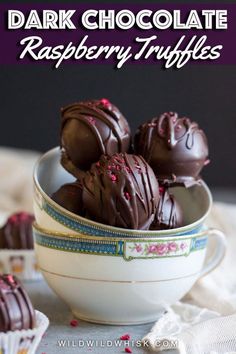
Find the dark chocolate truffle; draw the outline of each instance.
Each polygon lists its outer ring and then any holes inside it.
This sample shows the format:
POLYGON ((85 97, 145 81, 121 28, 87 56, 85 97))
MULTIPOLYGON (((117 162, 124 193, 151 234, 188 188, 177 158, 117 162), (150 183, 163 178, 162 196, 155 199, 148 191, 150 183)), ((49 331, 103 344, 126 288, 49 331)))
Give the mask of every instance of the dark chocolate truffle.
POLYGON ((52 199, 58 204, 69 211, 78 215, 83 215, 82 191, 82 184, 78 181, 75 182, 66 184, 61 187, 52 195, 52 199))
POLYGON ((78 169, 86 171, 90 168, 92 163, 97 162, 102 154, 111 155, 118 152, 128 152, 131 140, 130 129, 128 123, 118 108, 105 99, 82 102, 72 104, 62 109, 61 113, 62 117, 61 128, 61 141, 62 155, 61 162, 65 169, 77 177, 80 177, 78 169))
POLYGON ((9 331, 33 329, 35 326, 35 312, 31 302, 26 292, 21 284, 16 277, 12 275, 6 274, 4 275, 0 275, 0 332, 7 332, 9 331))
POLYGON ((115 154, 111 157, 106 156, 102 156, 99 162, 93 164, 91 169, 86 175, 83 181, 83 201, 86 212, 86 216, 92 220, 113 226, 130 229, 141 229, 145 230, 149 228, 154 218, 159 197, 159 188, 157 180, 152 169, 141 156, 119 153, 121 154, 115 154))
POLYGON ((199 177, 199 174, 203 167, 209 162, 208 158, 208 146, 206 137, 203 131, 199 128, 198 124, 185 117, 179 118, 177 113, 171 112, 162 114, 159 118, 155 118, 149 122, 140 126, 136 134, 134 143, 135 147, 135 153, 142 155, 153 169, 160 183, 167 183, 171 184, 175 183, 184 184, 186 187, 194 184, 199 177))
POLYGON ((33 249, 34 245, 32 231, 32 224, 34 220, 34 216, 28 213, 24 212, 19 212, 9 217, 6 223, 0 230, 0 248, 9 249, 33 249))
POLYGON ((160 198, 156 212, 155 217, 150 229, 154 230, 171 229, 183 226, 183 213, 182 209, 180 205, 172 194, 170 194, 167 188, 162 187, 161 186, 159 190, 160 192, 160 198))

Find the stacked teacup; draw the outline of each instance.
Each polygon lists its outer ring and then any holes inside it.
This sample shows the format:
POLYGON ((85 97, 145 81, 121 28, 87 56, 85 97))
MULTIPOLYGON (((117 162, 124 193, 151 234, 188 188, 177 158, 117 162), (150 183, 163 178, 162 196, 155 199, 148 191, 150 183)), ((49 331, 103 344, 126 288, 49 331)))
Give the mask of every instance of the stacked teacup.
POLYGON ((34 226, 35 245, 39 266, 46 280, 52 288, 70 307, 75 316, 88 321, 115 324, 136 324, 154 321, 167 307, 183 297, 190 289, 197 279, 216 267, 223 258, 225 247, 224 236, 220 231, 206 228, 205 221, 212 204, 211 194, 207 186, 199 176, 201 170, 208 162, 208 149, 206 136, 196 123, 185 117, 179 118, 177 113, 168 112, 140 126, 135 136, 133 146, 128 123, 116 106, 106 99, 100 99, 72 104, 62 109, 61 146, 46 153, 37 164, 34 175, 35 191, 35 210, 36 222, 34 226), (209 237, 212 251, 210 260, 205 260, 209 237))

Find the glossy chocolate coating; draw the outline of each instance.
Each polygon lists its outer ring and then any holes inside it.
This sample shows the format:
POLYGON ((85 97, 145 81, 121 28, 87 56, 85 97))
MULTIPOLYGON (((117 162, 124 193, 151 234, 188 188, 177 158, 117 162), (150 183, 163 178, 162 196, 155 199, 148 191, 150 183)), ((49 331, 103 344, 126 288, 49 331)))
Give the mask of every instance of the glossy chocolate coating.
POLYGON ((52 195, 52 199, 58 204, 69 211, 78 215, 83 215, 82 191, 82 184, 78 181, 77 181, 73 183, 69 183, 62 186, 52 195))
POLYGON ((199 174, 203 167, 209 162, 208 158, 208 146, 206 137, 203 131, 199 129, 198 124, 185 117, 179 118, 177 113, 171 112, 162 114, 159 118, 154 118, 151 121, 140 126, 135 136, 134 147, 135 145, 135 153, 142 155, 153 169, 160 183, 175 184, 183 184, 187 186, 194 184, 199 177, 199 174))
POLYGON ((35 312, 31 302, 26 292, 21 284, 16 277, 8 274, 0 275, 0 332, 4 332, 27 329, 33 329, 35 326, 35 312))
POLYGON ((156 212, 155 218, 153 223, 152 224, 150 229, 155 230, 171 229, 183 226, 183 213, 182 209, 180 205, 172 194, 170 194, 167 188, 161 187, 160 188, 160 198, 156 212))
POLYGON ((128 152, 131 140, 129 124, 116 106, 105 99, 82 102, 72 104, 62 109, 61 113, 62 117, 61 128, 61 142, 62 154, 61 163, 68 171, 77 177, 80 177, 78 169, 86 171, 90 168, 92 163, 97 162, 102 154, 111 155, 118 152, 128 152))
POLYGON ((95 163, 87 174, 83 181, 83 201, 86 212, 86 216, 92 220, 113 226, 130 229, 148 229, 154 218, 159 197, 159 186, 153 171, 142 157, 129 154, 121 154, 116 154, 111 157, 106 156, 102 156, 99 162, 95 163))
POLYGON ((25 212, 21 212, 12 215, 8 219, 6 223, 0 230, 0 248, 7 249, 33 249, 34 245, 32 231, 32 224, 35 219, 33 215, 25 212))

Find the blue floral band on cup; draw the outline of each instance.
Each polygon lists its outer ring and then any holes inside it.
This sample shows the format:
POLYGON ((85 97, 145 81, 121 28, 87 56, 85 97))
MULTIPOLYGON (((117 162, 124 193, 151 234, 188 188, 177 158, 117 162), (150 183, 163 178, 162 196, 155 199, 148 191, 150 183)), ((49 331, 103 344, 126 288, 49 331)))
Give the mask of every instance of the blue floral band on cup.
POLYGON ((44 247, 63 251, 96 255, 102 255, 122 257, 126 260, 174 257, 187 256, 192 252, 204 249, 207 245, 207 231, 200 233, 195 236, 187 236, 182 238, 161 239, 159 238, 154 240, 142 238, 136 238, 133 240, 125 240, 113 238, 114 239, 106 238, 95 238, 83 236, 79 237, 69 236, 68 237, 61 234, 51 233, 48 231, 44 231, 35 225, 34 230, 35 243, 44 247))

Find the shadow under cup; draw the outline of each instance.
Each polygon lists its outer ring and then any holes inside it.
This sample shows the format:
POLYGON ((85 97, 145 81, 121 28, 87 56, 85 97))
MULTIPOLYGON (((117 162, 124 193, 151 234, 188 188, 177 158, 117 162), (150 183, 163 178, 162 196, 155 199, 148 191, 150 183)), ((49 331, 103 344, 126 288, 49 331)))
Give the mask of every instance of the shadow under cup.
POLYGON ((46 153, 40 160, 35 168, 34 181, 35 186, 34 203, 36 222, 34 226, 35 247, 39 266, 46 280, 51 287, 70 307, 75 316, 92 322, 116 324, 136 324, 154 321, 166 307, 181 299, 190 289, 198 278, 214 268, 223 258, 225 247, 224 236, 217 230, 208 230, 204 224, 212 204, 211 193, 204 182, 188 189, 177 187, 172 190, 183 209, 185 226, 176 229, 156 231, 128 230, 100 224, 73 214, 53 202, 49 196, 62 185, 74 180, 72 176, 64 170, 60 163, 60 151, 58 147, 46 153), (212 257, 206 261, 206 252, 209 237, 212 239, 212 257))

